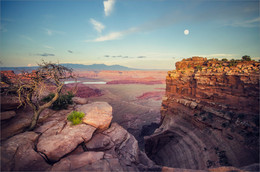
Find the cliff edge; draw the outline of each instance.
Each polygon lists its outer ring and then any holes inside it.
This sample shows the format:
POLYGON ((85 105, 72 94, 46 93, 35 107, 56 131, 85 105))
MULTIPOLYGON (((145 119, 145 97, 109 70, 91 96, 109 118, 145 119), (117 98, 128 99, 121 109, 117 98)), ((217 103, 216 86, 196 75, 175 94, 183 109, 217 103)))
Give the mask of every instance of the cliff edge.
POLYGON ((229 61, 225 59, 221 60, 198 57, 192 57, 176 63, 176 70, 169 71, 166 80, 166 94, 162 102, 161 112, 162 122, 161 126, 152 135, 145 138, 146 142, 145 148, 147 155, 159 165, 177 168, 196 169, 205 169, 223 166, 231 166, 240 167, 259 162, 259 89, 260 63, 255 61, 231 60, 229 61))

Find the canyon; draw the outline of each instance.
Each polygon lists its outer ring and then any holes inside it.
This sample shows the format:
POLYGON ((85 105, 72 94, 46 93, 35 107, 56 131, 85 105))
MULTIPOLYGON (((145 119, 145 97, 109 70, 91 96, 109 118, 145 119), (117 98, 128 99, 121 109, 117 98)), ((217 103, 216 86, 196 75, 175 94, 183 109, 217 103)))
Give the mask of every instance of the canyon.
MULTIPOLYGON (((1 95, 1 170, 8 171, 139 171, 247 171, 259 171, 259 88, 260 62, 238 60, 234 61, 210 59, 199 57, 193 57, 176 62, 176 70, 164 71, 77 71, 77 78, 78 82, 93 81, 104 81, 108 84, 86 85, 81 83, 75 84, 71 83, 65 85, 66 89, 71 89, 76 85, 78 89, 73 99, 74 103, 65 110, 55 111, 47 108, 40 116, 39 122, 35 130, 28 132, 23 131, 29 125, 32 112, 29 107, 16 109, 18 103, 16 97, 1 95), (85 112, 88 116, 81 124, 74 126, 67 120, 67 116, 74 110, 85 112)), ((13 77, 13 72, 7 71, 7 77, 13 77)), ((7 87, 2 82, 1 88, 7 87)))
POLYGON ((163 98, 161 110, 161 126, 150 136, 145 136, 145 149, 148 156, 159 165, 177 168, 198 169, 205 169, 223 166, 230 166, 241 167, 259 162, 259 77, 260 63, 253 61, 235 61, 221 61, 214 59, 207 60, 206 58, 198 57, 192 57, 176 63, 176 70, 169 71, 166 80, 166 94, 163 98))

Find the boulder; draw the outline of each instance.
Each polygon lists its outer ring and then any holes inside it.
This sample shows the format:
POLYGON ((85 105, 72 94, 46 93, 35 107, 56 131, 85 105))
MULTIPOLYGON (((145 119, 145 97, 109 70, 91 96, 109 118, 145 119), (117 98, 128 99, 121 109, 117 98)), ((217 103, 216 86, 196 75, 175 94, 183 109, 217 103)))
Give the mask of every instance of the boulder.
POLYGON ((1 114, 0 115, 2 116, 0 116, 1 120, 6 120, 11 118, 15 116, 16 114, 16 112, 14 111, 7 111, 5 112, 1 112, 1 114))
POLYGON ((87 102, 89 101, 85 98, 77 97, 73 97, 72 99, 74 103, 82 105, 85 104, 89 103, 87 102))
POLYGON ((34 149, 34 142, 38 139, 39 135, 33 132, 26 132, 21 134, 20 134, 13 137, 9 139, 4 142, 3 143, 1 147, 1 170, 4 171, 9 171, 13 170, 18 171, 43 171, 49 168, 50 166, 45 161, 34 149))
POLYGON ((4 95, 6 96, 1 97, 1 111, 8 111, 17 109, 17 108, 20 104, 18 97, 14 96, 4 95))
POLYGON ((76 107, 76 110, 85 113, 85 116, 82 121, 83 121, 83 123, 90 125, 96 128, 100 131, 102 131, 108 128, 111 122, 113 116, 112 115, 112 107, 106 102, 95 102, 93 103, 84 105, 80 105, 76 107))
POLYGON ((59 160, 60 158, 74 150, 80 143, 85 142, 86 142, 91 139, 92 135, 96 129, 90 125, 82 124, 77 125, 73 126, 66 122, 62 123, 60 123, 52 127, 48 130, 42 134, 42 135, 39 139, 37 146, 38 151, 45 155, 48 160, 54 162, 59 160))
POLYGON ((76 170, 87 165, 90 165, 97 161, 101 159, 103 159, 104 153, 105 152, 94 152, 88 151, 90 152, 86 152, 79 154, 75 155, 71 155, 65 158, 64 158, 57 163, 53 165, 51 171, 69 171, 76 170))

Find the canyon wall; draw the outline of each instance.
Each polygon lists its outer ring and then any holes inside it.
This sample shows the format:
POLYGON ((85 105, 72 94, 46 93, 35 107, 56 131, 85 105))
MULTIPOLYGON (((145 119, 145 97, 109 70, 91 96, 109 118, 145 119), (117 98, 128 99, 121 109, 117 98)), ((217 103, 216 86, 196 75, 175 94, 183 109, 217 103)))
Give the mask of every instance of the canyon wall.
POLYGON ((176 63, 176 70, 169 71, 166 80, 166 94, 162 102, 161 112, 162 122, 160 127, 152 135, 145 138, 146 142, 145 148, 147 155, 159 165, 177 168, 200 169, 205 169, 222 166, 231 166, 240 167, 259 162, 259 89, 260 63, 255 61, 229 60, 220 61, 216 59, 207 60, 206 58, 198 57, 192 57, 176 63))

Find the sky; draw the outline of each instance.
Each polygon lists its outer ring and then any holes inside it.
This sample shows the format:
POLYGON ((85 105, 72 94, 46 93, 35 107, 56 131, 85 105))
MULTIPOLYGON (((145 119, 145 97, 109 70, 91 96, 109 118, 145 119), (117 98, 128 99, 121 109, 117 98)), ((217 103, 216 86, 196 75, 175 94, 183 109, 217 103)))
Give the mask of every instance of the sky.
POLYGON ((216 58, 240 59, 244 55, 248 55, 257 60, 260 60, 260 27, 259 0, 1 0, 0 33, 0 60, 1 66, 11 67, 24 66, 35 66, 42 60, 61 63, 87 64, 101 64, 112 65, 117 64, 129 67, 144 69, 175 69, 175 62, 187 57, 198 56, 216 58))

